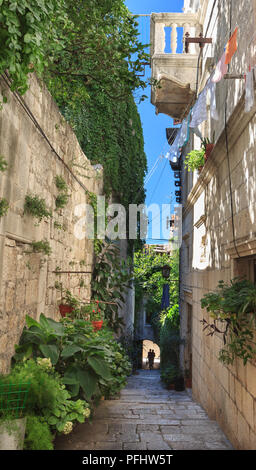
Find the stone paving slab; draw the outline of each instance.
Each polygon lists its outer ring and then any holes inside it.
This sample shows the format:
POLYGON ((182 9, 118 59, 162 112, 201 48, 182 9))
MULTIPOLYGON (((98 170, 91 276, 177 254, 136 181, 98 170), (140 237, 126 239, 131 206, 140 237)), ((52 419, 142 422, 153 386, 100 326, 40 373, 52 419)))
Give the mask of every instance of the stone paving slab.
POLYGON ((209 419, 200 405, 194 402, 191 396, 184 392, 167 391, 161 384, 159 370, 142 370, 139 374, 130 377, 126 388, 122 391, 119 400, 102 401, 95 411, 92 423, 79 424, 70 435, 63 435, 58 437, 55 442, 55 450, 219 450, 231 450, 232 446, 216 422, 209 419))

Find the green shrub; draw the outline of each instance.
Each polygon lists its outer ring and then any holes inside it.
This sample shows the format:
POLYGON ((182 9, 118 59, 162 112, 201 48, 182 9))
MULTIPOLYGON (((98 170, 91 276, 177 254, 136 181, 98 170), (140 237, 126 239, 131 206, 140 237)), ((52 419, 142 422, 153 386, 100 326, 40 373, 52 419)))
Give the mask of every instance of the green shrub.
POLYGON ((4 158, 4 157, 0 155, 0 171, 4 172, 5 171, 6 171, 8 166, 7 162, 4 158))
POLYGON ((58 175, 55 178, 55 183, 58 190, 61 191, 65 192, 69 189, 68 188, 67 184, 65 180, 62 176, 58 175))
POLYGON ((9 206, 9 205, 6 199, 5 198, 1 198, 0 201, 0 218, 4 216, 4 214, 5 216, 8 210, 9 206))
POLYGON ((194 171, 204 166, 205 162, 204 156, 205 154, 204 148, 199 150, 193 150, 186 155, 184 163, 185 167, 187 167, 188 171, 194 171))
POLYGON ((112 377, 111 381, 106 381, 105 383, 101 380, 100 388, 106 398, 113 396, 118 395, 121 390, 127 383, 127 376, 131 374, 132 370, 131 364, 127 355, 124 349, 121 344, 117 343, 113 338, 112 333, 107 332, 102 332, 98 337, 102 338, 102 342, 105 346, 107 352, 106 356, 106 360, 108 364, 112 377))
POLYGON ((52 213, 46 206, 45 200, 36 195, 32 196, 30 195, 26 195, 25 200, 24 209, 24 213, 27 214, 31 215, 39 220, 37 221, 40 222, 45 218, 49 218, 52 217, 52 213))
POLYGON ((174 384, 175 380, 178 375, 178 372, 179 370, 176 365, 169 365, 161 370, 161 379, 165 384, 167 386, 174 384))
POLYGON ((219 360, 224 363, 232 365, 236 357, 241 358, 245 365, 249 359, 253 359, 256 354, 256 343, 254 339, 254 333, 256 322, 256 287, 251 281, 235 278, 225 285, 224 281, 219 281, 216 291, 205 294, 201 301, 201 307, 206 309, 210 314, 211 318, 210 322, 204 318, 202 321, 204 331, 207 331, 209 337, 215 334, 223 337, 224 346, 219 353, 219 360))
POLYGON ((60 194, 56 197, 55 204, 57 209, 59 209, 63 208, 67 205, 69 197, 67 194, 63 193, 64 194, 60 194))
POLYGON ((48 358, 38 358, 37 361, 30 359, 24 362, 16 364, 8 375, 1 377, 1 384, 18 383, 30 383, 29 392, 27 396, 25 413, 31 417, 35 416, 39 418, 39 421, 33 421, 31 433, 35 432, 35 425, 39 428, 40 423, 45 423, 50 431, 53 433, 57 432, 66 434, 72 431, 74 421, 83 422, 90 416, 90 411, 88 403, 82 400, 73 401, 70 394, 62 382, 60 375, 56 372, 48 358))
POLYGON ((90 322, 80 319, 71 320, 65 317, 60 323, 50 319, 41 314, 39 323, 27 315, 26 319, 27 325, 24 329, 21 337, 19 346, 16 346, 16 352, 14 359, 19 362, 29 357, 38 358, 44 356, 46 361, 49 358, 62 379, 72 397, 90 400, 98 398, 105 393, 113 394, 119 391, 125 384, 126 377, 130 372, 130 365, 122 347, 115 342, 112 330, 105 328, 95 333, 90 322))
POLYGON ((48 256, 49 255, 53 252, 52 251, 49 242, 46 240, 40 240, 42 241, 32 242, 32 247, 34 252, 39 252, 43 253, 48 256))
POLYGON ((38 416, 27 416, 25 437, 24 444, 24 450, 52 450, 54 449, 53 445, 53 441, 54 437, 50 430, 49 424, 45 423, 42 418, 38 416))

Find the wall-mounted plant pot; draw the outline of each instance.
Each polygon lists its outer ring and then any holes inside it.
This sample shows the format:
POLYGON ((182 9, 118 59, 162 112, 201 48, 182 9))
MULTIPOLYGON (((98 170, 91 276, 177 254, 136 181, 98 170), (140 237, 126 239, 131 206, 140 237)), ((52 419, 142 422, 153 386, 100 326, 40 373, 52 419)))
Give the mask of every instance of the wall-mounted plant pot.
POLYGON ((206 146, 204 158, 205 158, 205 160, 206 162, 213 149, 214 148, 214 144, 207 144, 206 146))
POLYGON ((97 320, 93 321, 92 320, 92 324, 95 332, 96 331, 97 331, 101 329, 103 325, 103 320, 95 321, 97 320))
POLYGON ((69 305, 61 304, 59 306, 59 310, 62 317, 66 317, 68 314, 72 313, 73 309, 73 307, 69 305))

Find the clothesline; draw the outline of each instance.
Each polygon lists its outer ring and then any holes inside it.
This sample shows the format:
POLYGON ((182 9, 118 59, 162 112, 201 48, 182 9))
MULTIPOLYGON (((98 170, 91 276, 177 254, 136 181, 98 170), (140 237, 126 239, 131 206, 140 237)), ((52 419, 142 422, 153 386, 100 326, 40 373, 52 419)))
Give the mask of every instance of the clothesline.
MULTIPOLYGON (((216 84, 221 81, 228 70, 228 66, 237 49, 237 39, 238 27, 236 27, 227 44, 224 51, 214 70, 208 79, 205 86, 194 105, 190 110, 188 116, 183 121, 172 146, 170 148, 166 155, 169 160, 176 161, 178 160, 182 147, 185 146, 189 139, 190 129, 199 136, 201 136, 198 126, 208 118, 207 103, 208 97, 210 94, 210 107, 212 119, 217 120, 219 119, 216 104, 216 84)), ((246 80, 245 101, 245 112, 249 112, 252 108, 254 104, 254 70, 256 67, 249 67, 249 71, 245 75, 246 80)))

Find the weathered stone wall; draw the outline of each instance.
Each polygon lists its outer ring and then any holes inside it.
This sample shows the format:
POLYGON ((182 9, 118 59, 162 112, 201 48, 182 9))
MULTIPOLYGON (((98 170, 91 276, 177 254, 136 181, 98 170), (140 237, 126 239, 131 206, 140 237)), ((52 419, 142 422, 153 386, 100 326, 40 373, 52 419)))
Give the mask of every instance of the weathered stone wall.
MULTIPOLYGON (((239 449, 256 449, 256 361, 251 361, 244 367, 242 360, 237 359, 233 366, 224 366, 218 359, 219 351, 223 346, 223 338, 206 336, 201 323, 202 318, 209 319, 208 314, 201 309, 200 300, 204 294, 215 289, 219 280, 229 281, 237 274, 250 276, 247 256, 256 255, 256 196, 255 192, 256 170, 255 160, 256 152, 256 107, 249 113, 244 112, 244 80, 222 80, 217 86, 217 106, 220 117, 218 121, 209 120, 200 128, 206 137, 215 129, 217 141, 216 145, 200 176, 195 176, 193 188, 184 203, 183 214, 183 242, 181 252, 181 299, 182 333, 186 335, 188 305, 192 306, 192 359, 193 396, 204 406, 210 417, 217 420, 235 447, 239 449), (227 94, 227 127, 230 157, 232 195, 234 204, 235 237, 240 259, 234 250, 229 185, 229 176, 225 143, 224 114, 226 92, 227 94), (194 246, 200 224, 200 217, 204 226, 206 237, 205 246, 194 246), (206 258, 206 265, 201 263, 194 255, 205 248, 206 258), (204 194, 204 207, 197 206, 198 201, 204 194), (188 267, 188 254, 190 258, 188 267)), ((232 32, 237 25, 239 29, 238 40, 239 46, 230 67, 230 73, 246 73, 249 63, 253 58, 248 46, 254 34, 255 17, 253 13, 253 2, 242 1, 232 9, 232 32)), ((214 15, 209 27, 209 35, 217 38, 212 49, 213 63, 216 64, 221 55, 229 33, 229 2, 217 2, 221 8, 214 15)), ((204 67, 206 59, 203 63, 201 89, 207 78, 207 72, 204 67)), ((187 351, 183 355, 186 360, 187 351)))
POLYGON ((24 325, 26 313, 37 319, 41 312, 53 318, 59 318, 58 305, 61 295, 60 291, 56 289, 56 282, 63 283, 63 289, 70 289, 74 295, 78 295, 84 300, 90 299, 90 285, 93 260, 93 241, 86 238, 78 239, 74 233, 74 227, 85 212, 74 212, 80 204, 89 203, 85 190, 102 195, 102 173, 94 169, 82 151, 70 126, 65 122, 47 89, 41 84, 36 76, 32 76, 29 90, 21 101, 18 96, 12 93, 4 80, 0 81, 1 93, 7 97, 7 101, 0 113, 0 153, 8 163, 8 170, 0 175, 0 197, 6 198, 9 203, 8 214, 0 219, 0 372, 7 372, 11 357, 24 325), (24 203, 26 194, 42 196, 53 213, 52 219, 44 219, 36 226, 36 219, 29 215, 24 215, 24 203), (55 202, 58 192, 55 182, 56 175, 61 175, 67 183, 69 198, 68 203, 64 209, 56 211, 55 202), (48 239, 53 253, 48 257, 41 253, 32 253, 31 242, 48 239), (59 228, 57 224, 61 224, 65 230, 59 228), (77 164, 84 166, 82 170, 77 164))

